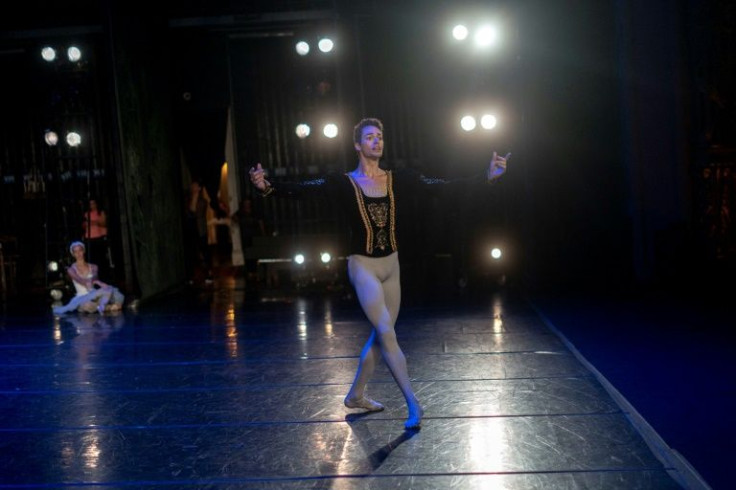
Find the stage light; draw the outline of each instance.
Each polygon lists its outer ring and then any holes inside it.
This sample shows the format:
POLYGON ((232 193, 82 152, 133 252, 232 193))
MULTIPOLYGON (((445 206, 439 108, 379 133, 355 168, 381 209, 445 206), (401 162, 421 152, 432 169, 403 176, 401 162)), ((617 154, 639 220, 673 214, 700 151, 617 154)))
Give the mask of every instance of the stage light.
POLYGON ((481 117, 481 126, 485 129, 490 130, 494 128, 497 124, 497 119, 494 115, 488 114, 486 114, 481 117))
POLYGON ((483 26, 476 31, 475 37, 475 41, 478 46, 485 47, 495 44, 498 38, 498 32, 495 26, 487 25, 483 26))
POLYGON ((61 300, 63 296, 63 292, 61 290, 57 289, 53 289, 51 290, 50 291, 50 297, 56 301, 60 301, 61 300))
POLYGON ((452 35, 456 40, 461 41, 466 39, 468 35, 468 30, 466 26, 460 24, 455 26, 452 31, 452 35))
POLYGON ((303 254, 299 253, 294 256, 293 260, 295 263, 300 265, 304 263, 305 261, 305 257, 303 254))
POLYGON ((81 50, 77 47, 76 46, 72 46, 68 48, 67 53, 68 60, 72 62, 76 62, 80 60, 82 56, 81 50))
POLYGON ((74 132, 69 132, 66 136, 66 141, 68 145, 72 147, 76 147, 80 145, 81 143, 81 137, 78 133, 74 132))
POLYGON ((49 146, 56 146, 58 142, 59 138, 57 133, 51 130, 46 130, 44 135, 44 139, 45 143, 49 146))
POLYGON ((331 260, 331 255, 327 252, 322 252, 320 256, 321 261, 326 264, 330 262, 331 260))
POLYGON ((47 270, 50 272, 57 272, 59 269, 59 265, 57 261, 50 261, 47 266, 47 270))
POLYGON ((338 128, 336 124, 332 123, 329 123, 324 126, 323 131, 324 136, 331 139, 337 137, 338 133, 338 128))
POLYGON ((51 62, 55 60, 56 58, 56 51, 51 47, 47 46, 47 47, 42 48, 41 53, 42 58, 47 62, 51 62))
POLYGON ((318 45, 319 48, 323 53, 327 53, 332 51, 334 47, 334 42, 329 38, 323 38, 319 40, 318 45))
POLYGON ((474 117, 470 115, 466 115, 461 119, 460 124, 463 130, 467 131, 471 131, 475 129, 476 125, 476 121, 474 117))
POLYGON ((296 51, 300 56, 304 56, 308 54, 310 50, 310 46, 307 42, 303 41, 300 41, 296 43, 295 47, 296 51))
POLYGON ((490 252, 490 256, 495 260, 500 260, 502 256, 502 250, 496 247, 494 248, 492 248, 490 252))
POLYGON ((309 136, 311 132, 311 129, 309 125, 304 123, 300 123, 302 124, 298 124, 295 131, 297 136, 301 139, 303 139, 309 136))

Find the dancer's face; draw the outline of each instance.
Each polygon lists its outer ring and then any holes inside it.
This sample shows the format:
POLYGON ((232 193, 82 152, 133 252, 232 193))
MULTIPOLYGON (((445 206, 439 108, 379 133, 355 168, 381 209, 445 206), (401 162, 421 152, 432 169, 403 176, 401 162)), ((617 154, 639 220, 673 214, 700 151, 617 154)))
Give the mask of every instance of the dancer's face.
POLYGON ((72 248, 72 253, 73 257, 77 260, 83 260, 84 258, 84 252, 85 252, 84 248, 78 245, 72 248))
POLYGON ((355 149, 364 156, 368 158, 376 159, 381 157, 383 152, 383 136, 382 132, 378 127, 372 126, 365 126, 362 130, 360 143, 355 143, 355 149))

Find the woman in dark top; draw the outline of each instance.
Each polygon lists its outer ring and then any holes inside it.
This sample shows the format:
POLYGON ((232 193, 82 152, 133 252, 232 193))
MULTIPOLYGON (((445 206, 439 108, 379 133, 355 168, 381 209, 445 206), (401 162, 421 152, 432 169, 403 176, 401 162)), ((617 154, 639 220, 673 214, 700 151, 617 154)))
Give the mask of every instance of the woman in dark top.
MULTIPOLYGON (((379 119, 369 118, 361 120, 354 128, 354 146, 359 159, 356 169, 346 174, 330 174, 323 178, 299 183, 280 183, 272 185, 264 176, 264 171, 260 164, 250 170, 251 183, 265 196, 309 197, 322 195, 348 214, 349 241, 348 274, 362 308, 374 328, 362 351, 354 381, 344 401, 347 408, 360 408, 370 411, 384 410, 383 405, 365 396, 366 384, 373 374, 376 362, 382 356, 406 400, 408 411, 405 429, 419 429, 424 412, 411 386, 405 357, 397 341, 394 326, 398 316, 401 298, 397 235, 397 210, 417 187, 429 184, 449 184, 441 179, 427 179, 417 174, 401 174, 380 168, 379 161, 383 153, 383 125, 379 119)), ((484 177, 465 180, 463 184, 494 181, 505 172, 508 155, 501 157, 494 152, 490 165, 484 177)))

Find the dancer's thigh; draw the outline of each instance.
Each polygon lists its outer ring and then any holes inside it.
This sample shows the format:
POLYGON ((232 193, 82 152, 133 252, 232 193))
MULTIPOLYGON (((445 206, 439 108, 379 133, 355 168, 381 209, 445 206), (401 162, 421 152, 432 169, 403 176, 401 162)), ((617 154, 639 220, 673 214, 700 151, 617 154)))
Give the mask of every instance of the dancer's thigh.
POLYGON ((371 261, 360 258, 355 256, 351 256, 348 265, 348 270, 349 276, 357 295, 360 305, 371 323, 377 328, 380 326, 390 327, 394 324, 391 321, 391 316, 387 307, 382 283, 378 278, 376 272, 370 267, 371 261))

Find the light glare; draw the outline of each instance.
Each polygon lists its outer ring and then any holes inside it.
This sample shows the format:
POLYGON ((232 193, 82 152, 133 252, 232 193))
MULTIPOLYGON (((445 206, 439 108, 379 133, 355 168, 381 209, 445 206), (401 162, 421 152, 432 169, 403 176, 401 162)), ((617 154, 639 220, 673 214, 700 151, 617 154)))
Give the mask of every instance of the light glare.
POLYGON ((311 132, 311 129, 309 125, 305 123, 300 123, 302 124, 298 124, 295 131, 297 136, 301 139, 303 139, 309 136, 311 132))
POLYGON ((461 119, 460 123, 463 130, 467 131, 471 131, 475 129, 476 125, 476 121, 474 117, 470 115, 466 115, 461 119))
POLYGON ((455 26, 452 31, 452 35, 456 40, 461 41, 466 39, 468 35, 468 30, 466 26, 460 24, 455 26))
POLYGON ((497 124, 497 119, 494 115, 488 114, 486 114, 481 117, 481 126, 485 129, 489 130, 495 128, 497 124))
POLYGON ((327 252, 323 252, 320 257, 322 262, 325 263, 325 264, 330 262, 331 260, 331 255, 327 252))
POLYGON ((81 51, 78 47, 74 46, 68 48, 67 52, 67 56, 70 62, 76 62, 80 60, 82 55, 81 51))
POLYGON ((334 43, 331 39, 327 38, 323 38, 318 42, 318 46, 320 50, 324 53, 327 53, 332 51, 334 47, 334 43))
POLYGON ((304 263, 305 261, 305 256, 302 254, 296 254, 293 260, 294 260, 294 262, 300 265, 304 263))
POLYGON ((56 58, 56 51, 51 47, 47 46, 47 47, 42 48, 41 53, 42 58, 46 61, 49 62, 54 61, 56 58))
POLYGON ((323 133, 327 138, 335 138, 338 134, 338 129, 337 125, 333 123, 329 123, 324 126, 323 133))
POLYGON ((489 46, 493 44, 497 41, 498 35, 497 29, 493 26, 484 26, 479 28, 475 35, 475 41, 478 46, 485 47, 489 46))
POLYGON ((304 56, 308 54, 310 50, 310 47, 308 43, 304 41, 299 41, 296 45, 295 47, 296 51, 300 56, 304 56))
POLYGON ((66 141, 68 145, 72 147, 76 147, 80 145, 81 143, 81 137, 78 133, 74 132, 69 132, 66 136, 66 141))
POLYGON ((491 248, 490 254, 493 259, 498 260, 500 259, 502 255, 502 251, 498 248, 493 248, 492 250, 491 248))
POLYGON ((55 132, 51 130, 47 130, 44 135, 44 140, 48 146, 56 146, 58 142, 58 134, 55 132))

